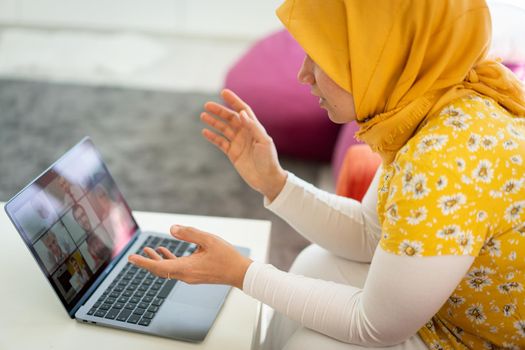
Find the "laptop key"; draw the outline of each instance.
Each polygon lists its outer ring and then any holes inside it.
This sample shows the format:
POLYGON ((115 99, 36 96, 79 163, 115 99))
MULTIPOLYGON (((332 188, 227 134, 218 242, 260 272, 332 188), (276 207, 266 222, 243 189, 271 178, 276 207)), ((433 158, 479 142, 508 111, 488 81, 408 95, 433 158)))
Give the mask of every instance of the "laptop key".
POLYGON ((92 307, 88 312, 87 314, 89 315, 93 315, 95 313, 96 309, 96 307, 92 307))
POLYGON ((99 310, 95 312, 94 316, 99 317, 104 317, 106 313, 106 310, 103 310, 99 309, 99 310))
POLYGON ((139 322, 138 324, 143 326, 147 326, 151 323, 151 319, 145 318, 143 317, 139 322))
POLYGON ((136 305, 137 304, 127 303, 125 306, 126 309, 130 309, 131 310, 135 309, 136 305))
POLYGON ((128 323, 136 324, 140 319, 142 317, 139 315, 132 314, 127 320, 128 323))
POLYGON ((147 318, 151 319, 153 318, 155 314, 152 312, 145 312, 143 316, 143 318, 147 318))
POLYGON ((106 311, 110 309, 112 304, 108 303, 105 303, 101 305, 100 308, 101 310, 105 310, 106 311))
POLYGON ((166 298, 169 294, 175 285, 177 281, 178 280, 170 280, 172 279, 168 280, 158 295, 158 298, 166 298))
POLYGON ((152 305, 156 306, 160 306, 163 303, 164 299, 160 298, 156 298, 152 303, 152 305))
POLYGON ((144 314, 145 310, 146 309, 141 308, 137 308, 132 312, 135 314, 140 315, 144 314))
POLYGON ((115 319, 118 314, 119 314, 120 310, 120 309, 113 308, 106 314, 105 318, 110 319, 115 319))
POLYGON ((149 307, 149 303, 142 302, 137 306, 140 308, 147 309, 149 307))
POLYGON ((120 321, 125 322, 127 320, 131 313, 131 310, 125 309, 121 311, 117 317, 117 320, 120 321))
POLYGON ((150 312, 156 313, 159 309, 159 307, 154 305, 151 305, 148 309, 147 311, 150 312))

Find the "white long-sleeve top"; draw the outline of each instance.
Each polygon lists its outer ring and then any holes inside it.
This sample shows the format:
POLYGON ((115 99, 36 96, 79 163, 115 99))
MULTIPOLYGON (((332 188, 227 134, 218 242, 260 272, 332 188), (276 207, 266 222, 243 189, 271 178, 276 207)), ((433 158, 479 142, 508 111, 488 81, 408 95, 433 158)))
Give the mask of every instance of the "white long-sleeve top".
POLYGON ((387 346, 400 343, 412 336, 441 308, 468 270, 475 258, 469 256, 406 257, 385 252, 378 244, 381 236, 381 229, 376 211, 379 170, 362 202, 331 194, 316 188, 290 173, 282 191, 271 203, 265 198, 265 206, 285 220, 307 239, 346 259, 362 262, 371 262, 367 279, 363 288, 310 278, 280 271, 271 265, 253 262, 244 277, 243 291, 305 326, 341 341, 367 346, 387 346))

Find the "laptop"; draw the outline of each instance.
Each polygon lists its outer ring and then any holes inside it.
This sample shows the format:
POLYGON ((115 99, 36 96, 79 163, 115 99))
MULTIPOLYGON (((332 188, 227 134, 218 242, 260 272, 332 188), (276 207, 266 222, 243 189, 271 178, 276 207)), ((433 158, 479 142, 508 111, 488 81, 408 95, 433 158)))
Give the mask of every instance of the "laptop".
MULTIPOLYGON (((181 281, 159 278, 127 262, 128 256, 134 253, 145 255, 143 248, 164 246, 177 256, 191 255, 198 246, 191 243, 178 240, 162 233, 142 232, 132 214, 128 205, 91 140, 87 137, 71 149, 6 204, 5 210, 47 279, 70 316, 80 322, 193 342, 203 341, 219 312, 230 289, 224 285, 189 285, 181 281)), ((249 253, 248 248, 236 247, 246 257, 249 253)))

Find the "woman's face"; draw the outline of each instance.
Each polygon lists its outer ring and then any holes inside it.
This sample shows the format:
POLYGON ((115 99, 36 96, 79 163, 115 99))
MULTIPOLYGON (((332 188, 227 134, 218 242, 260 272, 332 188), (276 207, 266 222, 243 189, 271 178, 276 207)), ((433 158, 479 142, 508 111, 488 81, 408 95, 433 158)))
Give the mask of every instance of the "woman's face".
POLYGON ((343 89, 339 86, 330 78, 321 69, 307 54, 298 73, 298 79, 300 83, 311 85, 311 93, 315 96, 319 97, 319 103, 320 107, 326 109, 331 120, 336 123, 347 123, 356 119, 354 100, 352 94, 343 89))

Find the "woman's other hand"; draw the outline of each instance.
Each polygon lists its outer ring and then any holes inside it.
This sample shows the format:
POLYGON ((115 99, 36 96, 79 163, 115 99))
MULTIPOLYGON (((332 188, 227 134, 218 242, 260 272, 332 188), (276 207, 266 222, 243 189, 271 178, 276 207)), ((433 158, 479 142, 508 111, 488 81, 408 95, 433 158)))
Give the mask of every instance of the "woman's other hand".
POLYGON ((216 131, 205 129, 201 132, 205 138, 226 154, 237 171, 248 185, 265 196, 271 201, 280 193, 286 181, 287 174, 282 168, 279 163, 275 146, 272 139, 266 132, 264 128, 257 119, 251 108, 232 91, 225 88, 221 93, 221 97, 232 108, 213 102, 208 102, 204 105, 205 111, 201 115, 201 120, 216 131))
POLYGON ((245 274, 252 261, 248 258, 241 255, 232 245, 215 235, 201 231, 196 228, 173 225, 170 230, 171 235, 178 239, 197 244, 197 250, 189 256, 177 257, 166 248, 160 246, 157 250, 147 247, 143 250, 150 258, 135 254, 129 256, 128 261, 137 266, 145 269, 159 277, 180 280, 190 284, 226 284, 242 289, 245 274))

